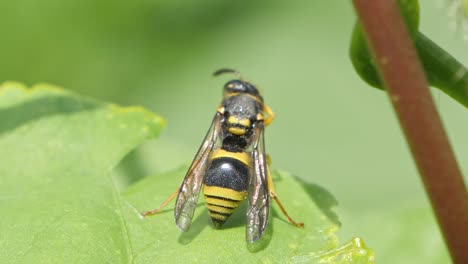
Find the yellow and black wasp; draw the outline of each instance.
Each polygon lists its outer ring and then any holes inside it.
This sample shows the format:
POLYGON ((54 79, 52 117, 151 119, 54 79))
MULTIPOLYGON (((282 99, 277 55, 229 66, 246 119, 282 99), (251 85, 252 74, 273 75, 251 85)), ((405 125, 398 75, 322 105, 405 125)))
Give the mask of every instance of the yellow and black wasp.
MULTIPOLYGON (((213 119, 211 126, 188 171, 182 184, 159 208, 142 213, 143 216, 154 215, 164 207, 177 195, 175 210, 175 222, 181 231, 187 231, 190 227, 200 192, 203 186, 203 191, 210 216, 215 227, 221 227, 238 206, 242 203, 245 198, 248 200, 246 238, 249 243, 258 240, 264 232, 268 221, 270 197, 275 200, 290 223, 299 227, 303 227, 303 223, 295 222, 288 214, 276 195, 267 162, 264 145, 264 127, 272 122, 274 115, 270 108, 265 104, 262 97, 256 87, 249 82, 239 78, 225 83, 223 99, 213 119)), ((236 71, 231 69, 220 69, 213 74, 216 76, 226 73, 240 74, 236 71)))

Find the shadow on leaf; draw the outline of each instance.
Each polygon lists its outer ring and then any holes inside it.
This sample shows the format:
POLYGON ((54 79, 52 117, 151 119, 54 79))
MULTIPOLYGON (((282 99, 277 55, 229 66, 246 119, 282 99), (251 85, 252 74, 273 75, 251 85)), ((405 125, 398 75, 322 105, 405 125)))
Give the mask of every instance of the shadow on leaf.
POLYGON ((298 177, 294 176, 295 180, 301 184, 301 185, 309 196, 316 204, 320 209, 327 217, 330 221, 339 226, 341 226, 338 216, 333 210, 338 204, 336 198, 328 191, 324 188, 320 186, 315 184, 309 183, 298 177))
POLYGON ((190 243, 207 227, 210 220, 208 214, 208 209, 205 207, 199 216, 193 221, 191 226, 189 230, 186 232, 184 232, 179 236, 178 241, 181 244, 186 245, 190 243))
POLYGON ((99 105, 78 98, 74 98, 69 95, 47 95, 49 96, 34 99, 6 108, 0 110, 0 120, 2 120, 0 127, 0 134, 7 132, 25 124, 42 118, 54 115, 61 115, 72 114, 78 112, 90 110, 95 108, 99 105))
POLYGON ((117 170, 121 171, 122 175, 120 177, 125 186, 126 187, 132 184, 144 179, 150 172, 147 168, 142 157, 142 152, 138 147, 130 152, 122 159, 117 168, 117 170))

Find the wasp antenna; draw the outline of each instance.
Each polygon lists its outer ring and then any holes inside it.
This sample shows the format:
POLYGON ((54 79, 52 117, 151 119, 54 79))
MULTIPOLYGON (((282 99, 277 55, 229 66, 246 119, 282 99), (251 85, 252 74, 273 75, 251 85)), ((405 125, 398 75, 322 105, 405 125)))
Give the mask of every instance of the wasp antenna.
POLYGON ((232 73, 236 75, 240 78, 240 72, 234 69, 227 68, 223 68, 218 70, 213 73, 214 76, 218 76, 226 73, 232 73))

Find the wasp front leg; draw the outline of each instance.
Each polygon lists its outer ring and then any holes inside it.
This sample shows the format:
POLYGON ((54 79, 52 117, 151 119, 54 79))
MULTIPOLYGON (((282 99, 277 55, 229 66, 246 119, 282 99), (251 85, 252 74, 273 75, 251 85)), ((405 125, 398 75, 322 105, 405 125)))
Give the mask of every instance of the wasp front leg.
POLYGON ((267 176, 269 193, 270 197, 274 199, 280 208, 282 212, 285 216, 287 218, 288 222, 297 227, 303 228, 304 227, 304 223, 294 221, 289 215, 283 205, 280 201, 275 191, 273 180, 271 175, 269 166, 271 163, 271 159, 269 155, 268 154, 266 158, 267 160, 267 176))
POLYGON ((263 110, 267 115, 266 119, 264 121, 265 126, 269 125, 274 119, 274 113, 271 108, 266 105, 264 105, 263 110))

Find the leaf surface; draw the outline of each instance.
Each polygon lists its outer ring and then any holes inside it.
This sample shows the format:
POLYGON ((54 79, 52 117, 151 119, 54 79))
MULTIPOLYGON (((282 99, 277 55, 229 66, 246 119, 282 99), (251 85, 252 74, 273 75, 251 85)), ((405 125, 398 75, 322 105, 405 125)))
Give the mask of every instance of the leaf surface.
POLYGON ((124 108, 79 97, 56 87, 45 85, 39 85, 29 89, 18 83, 6 83, 0 86, 0 215, 0 262, 5 263, 125 263, 131 260, 132 247, 130 243, 128 229, 121 211, 122 204, 114 182, 110 176, 112 169, 126 153, 146 139, 157 135, 164 122, 161 118, 140 108, 124 108))
POLYGON ((332 210, 337 202, 329 192, 319 186, 302 181, 285 172, 274 172, 277 193, 292 217, 305 223, 305 229, 297 228, 288 223, 278 207, 273 203, 268 228, 262 239, 254 244, 248 244, 245 239, 245 202, 220 231, 213 228, 201 198, 190 231, 182 234, 174 224, 173 203, 157 216, 141 220, 139 212, 156 207, 178 188, 185 173, 185 168, 145 178, 130 186, 123 195, 118 190, 113 170, 126 154, 147 139, 158 135, 164 124, 163 119, 139 107, 125 108, 80 97, 59 88, 48 85, 38 85, 29 89, 18 83, 6 83, 0 86, 0 194, 0 263, 200 263, 213 262, 234 263, 240 261, 254 263, 296 262, 339 263, 344 260, 357 259, 363 263, 372 263, 373 252, 350 242, 337 249, 338 241, 335 233, 339 227, 338 218, 332 210))
MULTIPOLYGON (((132 236, 132 244, 136 253, 135 258, 136 263, 151 263, 152 261, 160 263, 174 262, 213 263, 238 263, 241 259, 243 263, 280 263, 299 262, 308 263, 312 260, 325 263, 340 263, 337 256, 346 255, 350 257, 355 255, 353 247, 345 247, 331 255, 326 252, 338 246, 338 239, 335 233, 339 227, 338 218, 331 209, 336 205, 336 200, 324 189, 314 184, 309 184, 298 180, 286 172, 275 172, 274 177, 277 194, 291 216, 297 221, 305 222, 305 229, 298 228, 288 223, 276 204, 273 203, 267 229, 261 240, 252 244, 247 243, 245 237, 245 209, 246 202, 230 217, 222 229, 215 229, 211 222, 201 194, 191 229, 185 233, 178 230, 174 222, 173 203, 169 204, 164 210, 155 216, 142 219, 138 218, 138 211, 147 210, 156 207, 178 188, 185 174, 186 167, 166 174, 149 177, 130 187, 124 195, 128 202, 128 209, 126 214, 132 236)), ((373 255, 371 250, 363 249, 368 255, 365 262, 359 263, 372 263, 373 255)))

